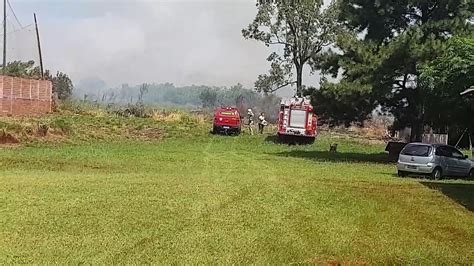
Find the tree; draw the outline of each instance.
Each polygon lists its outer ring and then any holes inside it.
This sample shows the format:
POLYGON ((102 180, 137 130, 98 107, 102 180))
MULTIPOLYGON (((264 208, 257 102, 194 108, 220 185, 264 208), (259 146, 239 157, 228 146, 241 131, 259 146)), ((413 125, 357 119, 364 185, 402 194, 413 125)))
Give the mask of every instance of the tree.
POLYGON ((218 98, 218 91, 214 89, 208 88, 201 92, 201 93, 199 97, 201 99, 202 105, 205 108, 212 108, 216 107, 218 98))
POLYGON ((468 128, 474 133, 474 100, 463 97, 459 94, 474 85, 474 38, 455 38, 449 41, 448 47, 440 57, 426 65, 422 68, 421 73, 420 80, 429 92, 430 97, 426 101, 428 106, 436 106, 436 108, 428 108, 425 113, 426 122, 435 128, 450 127, 460 127, 460 131, 468 128))
POLYGON ((68 75, 64 73, 58 71, 55 77, 51 75, 49 70, 45 70, 42 77, 40 68, 37 66, 35 66, 35 61, 31 60, 27 62, 17 61, 9 62, 6 67, 4 71, 5 75, 9 76, 25 78, 36 79, 43 79, 48 80, 52 82, 53 89, 53 93, 57 94, 59 100, 65 100, 70 98, 72 94, 74 87, 72 82, 68 75))
POLYGON ((143 83, 140 87, 139 89, 138 102, 138 103, 143 104, 143 96, 149 92, 149 87, 147 83, 143 83))
MULTIPOLYGON (((399 1, 385 0, 340 0, 340 9, 339 20, 351 34, 347 33, 340 36, 337 42, 342 54, 336 55, 338 66, 343 69, 343 79, 347 82, 353 82, 370 86, 371 105, 380 105, 384 111, 389 112, 395 116, 395 126, 400 127, 412 126, 412 141, 418 141, 422 139, 423 127, 426 123, 425 114, 428 109, 438 107, 426 105, 430 93, 419 80, 422 66, 434 60, 444 51, 447 41, 454 36, 472 33, 472 25, 469 21, 472 17, 473 4, 463 0, 403 0, 399 1)), ((332 68, 334 74, 335 66, 326 69, 332 68)))
POLYGON ((29 78, 36 79, 41 79, 41 75, 40 68, 35 66, 35 61, 31 60, 26 62, 18 61, 9 62, 4 70, 4 75, 15 77, 29 78))
POLYGON ((271 64, 271 68, 268 74, 260 75, 255 85, 257 91, 267 93, 271 93, 279 89, 287 86, 296 84, 297 90, 297 95, 301 95, 303 91, 303 72, 305 65, 309 64, 312 59, 316 59, 323 52, 324 48, 332 44, 335 33, 337 29, 335 22, 336 12, 337 9, 333 6, 325 10, 322 9, 322 0, 303 0, 299 1, 261 1, 257 4, 258 12, 253 22, 246 28, 242 30, 243 36, 247 39, 252 39, 263 42, 267 46, 278 46, 274 49, 283 48, 281 53, 273 52, 267 59, 271 64), (293 71, 296 71, 296 82, 293 78, 293 71))
POLYGON ((59 100, 67 100, 72 96, 72 92, 74 88, 73 84, 71 80, 67 74, 58 71, 55 77, 49 77, 49 78, 52 82, 53 87, 53 91, 57 96, 59 100))
POLYGON ((255 91, 244 88, 242 84, 238 83, 230 88, 229 90, 223 90, 224 95, 223 96, 224 104, 237 107, 241 112, 245 111, 249 107, 251 108, 256 105, 258 100, 262 96, 255 91))
POLYGON ((371 93, 371 87, 366 85, 353 82, 342 81, 341 83, 336 84, 323 80, 319 89, 311 88, 306 92, 311 96, 311 100, 314 104, 315 112, 320 116, 320 120, 331 126, 341 125, 350 126, 353 121, 361 125, 368 118, 376 107, 373 103, 371 93))

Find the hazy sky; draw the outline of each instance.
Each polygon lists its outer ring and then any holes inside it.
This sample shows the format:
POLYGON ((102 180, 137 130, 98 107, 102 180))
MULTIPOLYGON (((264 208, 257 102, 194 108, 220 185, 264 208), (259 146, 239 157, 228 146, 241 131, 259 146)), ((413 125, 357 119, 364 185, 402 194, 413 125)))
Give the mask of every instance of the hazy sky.
MULTIPOLYGON (((37 13, 39 21, 46 68, 63 71, 71 75, 74 81, 95 77, 103 79, 110 86, 126 83, 133 84, 144 82, 170 82, 180 85, 196 84, 217 85, 231 85, 240 82, 251 88, 257 76, 268 71, 268 64, 265 60, 271 50, 261 43, 241 38, 241 29, 250 23, 256 13, 255 0, 86 0, 10 0, 13 7, 22 25, 27 26, 33 22, 33 12, 37 13)), ((9 9, 9 29, 8 60, 37 58, 34 30, 31 26, 21 32, 9 9)))

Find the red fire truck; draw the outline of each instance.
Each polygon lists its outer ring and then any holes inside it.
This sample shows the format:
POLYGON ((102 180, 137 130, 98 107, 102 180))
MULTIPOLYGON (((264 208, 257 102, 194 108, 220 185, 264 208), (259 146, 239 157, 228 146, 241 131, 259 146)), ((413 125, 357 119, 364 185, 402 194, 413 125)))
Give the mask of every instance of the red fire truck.
POLYGON ((278 138, 280 142, 290 143, 313 144, 318 133, 317 128, 318 117, 314 113, 314 111, 309 99, 305 98, 290 98, 292 99, 282 101, 279 116, 278 138))

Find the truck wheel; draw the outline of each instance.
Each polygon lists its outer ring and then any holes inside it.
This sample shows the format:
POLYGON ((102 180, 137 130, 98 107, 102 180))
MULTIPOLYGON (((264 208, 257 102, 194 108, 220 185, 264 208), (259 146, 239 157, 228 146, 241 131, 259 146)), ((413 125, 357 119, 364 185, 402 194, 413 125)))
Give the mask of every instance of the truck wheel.
POLYGON ((212 134, 216 135, 218 133, 217 129, 218 128, 214 126, 212 132, 212 134))
POLYGON ((431 178, 434 180, 438 180, 442 178, 443 177, 442 173, 442 169, 438 167, 436 167, 433 171, 431 175, 431 178))
POLYGON ((402 171, 398 171, 398 176, 404 178, 405 176, 406 178, 408 174, 407 173, 402 171))

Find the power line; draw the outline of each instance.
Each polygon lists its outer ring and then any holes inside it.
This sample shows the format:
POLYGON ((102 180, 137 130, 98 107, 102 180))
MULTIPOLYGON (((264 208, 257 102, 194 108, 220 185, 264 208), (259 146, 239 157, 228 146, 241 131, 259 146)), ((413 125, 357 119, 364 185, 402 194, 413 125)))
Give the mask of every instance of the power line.
MULTIPOLYGON (((10 25, 13 30, 16 31, 17 29, 16 25, 15 25, 8 15, 7 14, 7 19, 8 25, 10 25)), ((7 30, 8 32, 8 27, 7 30)))
POLYGON ((20 28, 24 28, 23 27, 21 23, 16 15, 16 14, 13 9, 9 0, 7 0, 8 5, 11 11, 14 16, 16 21, 20 27, 20 28))
MULTIPOLYGON (((7 32, 7 35, 9 35, 13 33, 20 32, 18 31, 23 31, 33 26, 35 24, 29 24, 29 25, 22 27, 24 28, 18 29, 14 29, 13 31, 7 32)), ((3 36, 2 32, 1 34, 0 32, 0 36, 3 36)), ((31 32, 31 30, 28 30, 28 32, 31 32)), ((3 25, 3 23, 0 24, 3 25)))

